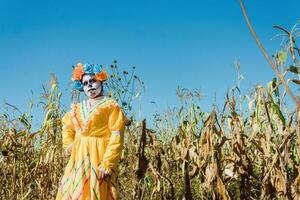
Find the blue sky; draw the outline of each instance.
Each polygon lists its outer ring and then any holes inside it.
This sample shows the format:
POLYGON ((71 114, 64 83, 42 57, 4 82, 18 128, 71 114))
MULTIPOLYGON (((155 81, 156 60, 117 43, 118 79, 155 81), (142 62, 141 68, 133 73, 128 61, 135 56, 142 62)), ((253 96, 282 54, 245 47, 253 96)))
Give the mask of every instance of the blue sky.
MULTIPOLYGON (((209 110, 213 103, 221 104, 224 100, 227 89, 235 85, 237 76, 233 61, 238 60, 241 65, 241 71, 245 78, 241 85, 244 92, 254 87, 257 83, 266 84, 274 75, 252 38, 243 17, 238 0, 204 0, 190 1, 176 0, 168 1, 164 0, 124 1, 109 0, 101 1, 64 1, 53 0, 41 1, 0 0, 0 66, 2 77, 0 81, 1 93, 0 97, 1 103, 7 102, 16 106, 26 113, 32 90, 35 98, 41 94, 43 83, 47 82, 50 73, 56 73, 63 94, 62 105, 69 105, 71 101, 70 95, 66 91, 71 74, 71 66, 79 62, 96 63, 109 66, 116 59, 121 67, 136 66, 137 74, 145 81, 146 91, 142 98, 140 118, 152 116, 156 110, 155 106, 149 102, 155 101, 160 112, 178 104, 175 90, 178 86, 191 89, 198 89, 204 93, 201 108, 209 110)), ((245 1, 245 5, 255 29, 270 54, 279 49, 280 39, 270 40, 278 32, 271 27, 275 24, 281 25, 290 29, 299 19, 300 2, 296 0, 283 1, 259 0, 245 1)), ((41 116, 36 109, 35 124, 41 123, 41 116)))

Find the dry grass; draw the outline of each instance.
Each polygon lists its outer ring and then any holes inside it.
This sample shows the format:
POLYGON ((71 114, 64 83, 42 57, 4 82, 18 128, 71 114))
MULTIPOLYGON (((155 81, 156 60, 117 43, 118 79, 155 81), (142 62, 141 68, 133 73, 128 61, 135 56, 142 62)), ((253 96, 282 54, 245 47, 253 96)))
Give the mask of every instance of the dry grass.
MULTIPOLYGON (((285 98, 284 88, 280 93, 279 89, 283 84, 280 77, 270 82, 267 87, 257 86, 251 95, 241 95, 235 89, 229 92, 221 112, 216 108, 208 113, 204 113, 199 106, 199 93, 186 90, 178 90, 178 95, 182 102, 182 106, 165 114, 158 114, 151 126, 147 126, 146 121, 138 122, 134 121, 127 127, 125 148, 120 164, 118 177, 121 199, 300 199, 300 125, 299 110, 295 109, 289 112, 284 102, 285 98)), ((62 152, 60 119, 63 113, 59 105, 61 94, 58 90, 56 82, 54 78, 49 90, 45 90, 44 101, 45 120, 39 132, 31 133, 31 117, 22 113, 12 118, 3 112, 0 117, 0 199, 54 199, 56 194, 59 181, 68 158, 62 152)), ((276 61, 281 68, 282 76, 286 79, 287 72, 299 74, 298 70, 289 66, 298 66, 297 54, 288 50, 296 46, 287 45, 283 53, 290 53, 292 57, 291 65, 287 65, 285 55, 277 54, 276 61)), ((136 94, 131 93, 127 103, 123 92, 114 93, 131 112, 130 102, 136 94)), ((127 81, 135 77, 133 74, 127 81)), ((124 89, 129 87, 124 83, 124 89)), ((116 83, 114 88, 120 87, 116 83)))

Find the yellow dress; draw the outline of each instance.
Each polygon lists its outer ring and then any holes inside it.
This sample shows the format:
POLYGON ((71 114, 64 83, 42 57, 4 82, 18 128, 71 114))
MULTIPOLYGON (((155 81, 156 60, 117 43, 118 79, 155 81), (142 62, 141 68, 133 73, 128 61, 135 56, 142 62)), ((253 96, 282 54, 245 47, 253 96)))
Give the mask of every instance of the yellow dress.
POLYGON ((117 165, 120 158, 124 142, 125 116, 116 101, 107 97, 105 97, 92 105, 87 100, 77 104, 73 104, 70 111, 66 113, 62 120, 63 127, 62 131, 63 149, 72 148, 70 159, 67 165, 59 187, 56 199, 81 200, 99 199, 104 200, 116 199, 116 185, 117 165), (97 175, 99 165, 112 175, 104 179, 99 179, 97 175))

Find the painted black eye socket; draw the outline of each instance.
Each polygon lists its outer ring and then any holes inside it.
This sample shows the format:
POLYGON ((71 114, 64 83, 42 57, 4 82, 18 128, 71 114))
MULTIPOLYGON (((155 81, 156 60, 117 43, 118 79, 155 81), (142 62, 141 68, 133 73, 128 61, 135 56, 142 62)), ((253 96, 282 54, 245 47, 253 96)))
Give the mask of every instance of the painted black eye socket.
POLYGON ((87 86, 87 85, 95 83, 97 81, 95 79, 91 79, 88 81, 84 81, 82 82, 83 86, 87 86))
POLYGON ((82 84, 84 85, 82 86, 87 86, 88 84, 87 80, 86 82, 85 80, 82 84))

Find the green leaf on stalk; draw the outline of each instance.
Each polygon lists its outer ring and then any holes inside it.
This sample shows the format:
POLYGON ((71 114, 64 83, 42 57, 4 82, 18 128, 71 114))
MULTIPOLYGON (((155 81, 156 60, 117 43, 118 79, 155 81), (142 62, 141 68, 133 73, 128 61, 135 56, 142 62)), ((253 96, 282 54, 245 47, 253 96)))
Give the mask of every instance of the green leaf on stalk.
POLYGON ((273 102, 272 105, 272 110, 279 118, 282 122, 284 126, 286 123, 286 121, 284 116, 280 109, 279 105, 277 105, 277 104, 273 102))
POLYGON ((276 55, 276 59, 278 63, 282 64, 286 63, 287 57, 287 52, 285 51, 279 51, 276 55))

